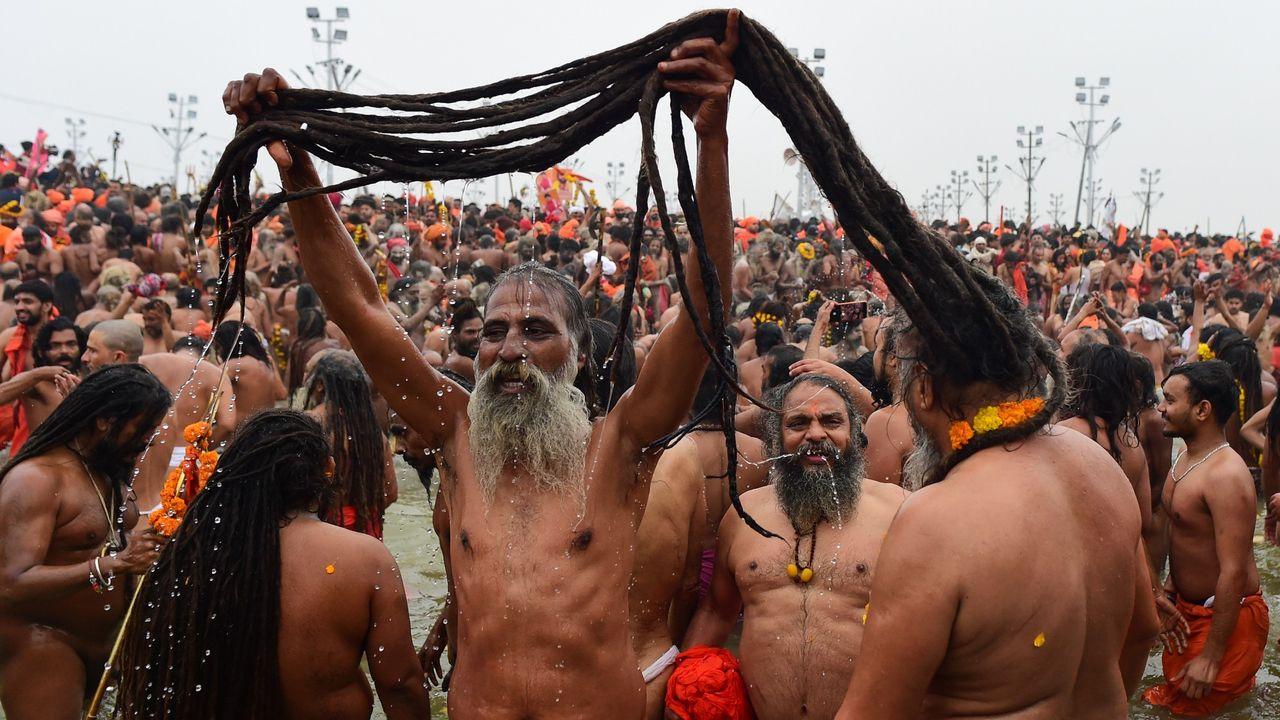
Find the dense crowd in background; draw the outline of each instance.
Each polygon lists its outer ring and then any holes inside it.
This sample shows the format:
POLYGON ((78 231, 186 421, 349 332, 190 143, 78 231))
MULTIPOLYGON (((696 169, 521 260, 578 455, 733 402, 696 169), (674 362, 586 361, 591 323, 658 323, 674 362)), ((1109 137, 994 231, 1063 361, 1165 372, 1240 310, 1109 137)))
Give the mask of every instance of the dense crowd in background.
MULTIPOLYGON (((215 328, 212 301, 228 274, 210 215, 195 234, 197 197, 108 178, 95 166, 78 167, 74 153, 40 160, 27 142, 20 153, 0 152, 0 272, 5 384, 21 395, 0 409, 0 437, 14 455, 71 386, 111 362, 140 362, 158 374, 163 354, 184 357, 175 381, 161 377, 175 397, 197 376, 202 395, 191 421, 218 407, 214 441, 222 442, 256 412, 281 405, 312 413, 333 442, 335 484, 319 507, 320 519, 381 539, 385 508, 397 498, 390 454, 402 453, 430 491, 439 460, 434 449, 389 410, 304 272, 288 207, 282 207, 253 230, 246 298, 215 328), (121 333, 121 321, 137 325, 142 344, 121 333)), ((1179 364, 1211 358, 1225 360, 1239 388, 1239 413, 1225 426, 1228 440, 1254 472, 1267 499, 1280 490, 1270 432, 1280 359, 1280 320, 1274 294, 1280 251, 1269 228, 1255 238, 1123 227, 1070 227, 961 219, 930 224, 965 260, 1008 286, 1036 324, 1077 372, 1090 346, 1117 346, 1147 360, 1119 408, 1100 400, 1068 403, 1066 417, 1087 417, 1093 433, 1131 432, 1136 439, 1158 403, 1156 386, 1179 364)), ((624 198, 599 206, 590 192, 578 192, 569 204, 537 198, 482 205, 444 196, 430 183, 396 193, 354 192, 327 196, 375 279, 387 310, 431 365, 468 390, 477 381, 475 360, 490 294, 504 270, 537 262, 576 285, 590 320, 595 369, 603 367, 620 323, 628 269, 639 265, 622 366, 594 375, 595 397, 603 407, 623 394, 643 367, 657 337, 682 312, 673 251, 688 262, 690 235, 677 216, 675 248, 667 245, 655 211, 639 218, 624 198)), ((883 327, 897 306, 880 274, 852 248, 837 220, 819 217, 740 217, 734 219, 730 330, 743 387, 755 397, 785 385, 799 372, 822 374, 869 396, 867 478, 915 489, 919 482, 903 464, 913 439, 903 421, 881 413, 903 401, 878 352, 888 353, 883 327), (876 443, 874 433, 906 432, 891 451, 876 443)), ((1169 465, 1152 464, 1144 511, 1144 538, 1161 546, 1152 520, 1169 465)), ((165 498, 158 475, 137 492, 143 514, 165 498)), ((438 625, 431 639, 437 676, 447 633, 438 625)), ((741 399, 742 427, 755 435, 748 400, 741 399)), ((716 515, 702 544, 714 548, 716 515)), ((1276 515, 1265 526, 1274 539, 1276 515)), ((765 462, 761 447, 747 450, 765 462)))

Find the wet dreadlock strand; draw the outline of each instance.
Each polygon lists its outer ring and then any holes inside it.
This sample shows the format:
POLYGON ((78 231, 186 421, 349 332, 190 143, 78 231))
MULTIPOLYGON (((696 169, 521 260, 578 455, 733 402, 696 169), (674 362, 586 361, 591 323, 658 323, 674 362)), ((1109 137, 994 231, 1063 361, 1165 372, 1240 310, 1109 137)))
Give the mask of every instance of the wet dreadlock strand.
MULTIPOLYGON (((653 119, 656 100, 665 93, 655 64, 685 39, 723 36, 725 10, 695 13, 624 46, 544 71, 457 91, 414 95, 359 96, 323 90, 289 89, 278 92, 279 101, 238 132, 222 156, 212 178, 222 204, 218 225, 223 260, 235 259, 234 272, 217 290, 216 319, 243 293, 250 230, 282 203, 384 181, 446 180, 539 171, 560 161, 639 112, 643 162, 682 294, 689 292, 661 186, 653 144, 653 119), (323 160, 355 170, 362 176, 333 185, 275 194, 254 210, 248 190, 258 148, 280 139, 323 160), (478 139, 448 140, 404 137, 412 132, 448 134, 533 120, 522 128, 497 131, 478 139), (486 106, 455 108, 447 104, 524 93, 486 106), (334 111, 369 107, 406 115, 380 115, 334 111)), ((734 58, 737 77, 783 125, 837 215, 852 245, 873 265, 943 367, 931 368, 957 384, 982 379, 1006 385, 1025 376, 1025 368, 1006 366, 1031 344, 1031 362, 1047 371, 1052 389, 1043 411, 1024 426, 982 434, 948 459, 948 467, 982 448, 1023 438, 1051 417, 1063 399, 1063 368, 1045 339, 1028 335, 1004 304, 994 278, 984 278, 941 239, 916 221, 903 198, 875 169, 853 139, 849 127, 816 77, 769 31, 744 16, 739 21, 740 44, 734 58), (930 312, 931 304, 962 314, 967 328, 959 331, 930 312), (969 347, 973 337, 982 337, 981 348, 969 347)), ((708 329, 693 318, 695 331, 722 382, 721 412, 728 447, 733 455, 732 392, 741 392, 724 334, 717 280, 702 240, 690 185, 679 197, 699 259, 712 320, 708 329)), ((691 176, 680 138, 676 150, 677 173, 691 176)), ((202 220, 214 194, 203 196, 197 219, 202 220)), ((628 270, 627 295, 634 293, 633 272, 628 270)))

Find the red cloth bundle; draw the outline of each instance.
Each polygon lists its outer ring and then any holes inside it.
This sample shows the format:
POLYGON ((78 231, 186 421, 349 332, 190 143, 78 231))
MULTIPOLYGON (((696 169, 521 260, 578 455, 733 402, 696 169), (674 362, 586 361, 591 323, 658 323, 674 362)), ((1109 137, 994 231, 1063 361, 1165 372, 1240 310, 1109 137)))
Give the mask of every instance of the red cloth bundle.
POLYGON ((666 696, 666 710, 681 720, 752 720, 753 715, 738 660, 727 650, 705 646, 697 646, 679 654, 675 660, 673 673, 667 683, 666 696))

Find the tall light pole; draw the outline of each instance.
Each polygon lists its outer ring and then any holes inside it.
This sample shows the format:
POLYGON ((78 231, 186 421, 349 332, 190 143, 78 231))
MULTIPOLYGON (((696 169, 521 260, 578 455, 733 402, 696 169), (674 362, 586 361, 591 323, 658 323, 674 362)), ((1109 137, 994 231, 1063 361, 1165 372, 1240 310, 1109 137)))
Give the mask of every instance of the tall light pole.
POLYGON ((1157 168, 1153 170, 1144 167, 1140 169, 1140 190, 1134 193, 1135 197, 1142 202, 1143 210, 1139 226, 1139 232, 1149 234, 1149 226, 1152 207, 1163 197, 1163 192, 1155 192, 1154 188, 1160 181, 1161 169, 1157 168))
POLYGON ((976 179, 972 183, 983 200, 984 208, 984 221, 989 223, 989 212, 991 199, 1000 187, 1001 181, 997 179, 993 185, 992 177, 998 170, 997 164, 998 159, 996 155, 987 156, 977 155, 978 171, 983 180, 979 183, 976 179))
POLYGON ((193 120, 198 116, 194 106, 199 102, 195 95, 182 96, 171 92, 168 97, 172 125, 162 127, 152 126, 173 152, 173 186, 174 198, 178 198, 181 161, 182 152, 205 136, 205 132, 193 137, 193 128, 186 122, 193 120))
POLYGON ((65 122, 68 134, 71 140, 72 151, 79 162, 79 142, 87 133, 85 129, 85 120, 82 118, 74 118, 66 117, 65 122))
POLYGON ((945 219, 947 205, 950 197, 947 189, 940 184, 935 186, 929 195, 931 202, 931 209, 935 219, 945 219))
POLYGON ((1096 194, 1094 190, 1094 167, 1099 146, 1122 126, 1118 118, 1114 119, 1107 130, 1100 133, 1095 131, 1095 126, 1105 121, 1096 117, 1096 109, 1109 104, 1110 96, 1106 91, 1110 84, 1110 77, 1101 76, 1096 84, 1089 84, 1084 76, 1079 76, 1074 79, 1077 90, 1075 97, 1077 104, 1088 107, 1088 120, 1070 123, 1075 134, 1074 138, 1063 133, 1059 134, 1081 145, 1083 149, 1081 171, 1077 194, 1074 223, 1080 225, 1080 209, 1082 197, 1087 198, 1087 225, 1093 223, 1096 206, 1096 194), (1088 190, 1086 195, 1086 181, 1088 190))
POLYGON ((952 170, 950 173, 950 178, 949 182, 951 186, 949 190, 952 194, 952 199, 956 212, 957 224, 962 213, 963 206, 972 193, 966 188, 970 181, 968 170, 960 171, 952 170))
POLYGON ((616 202, 620 195, 621 185, 625 175, 625 162, 620 161, 616 163, 611 161, 607 163, 607 188, 610 194, 611 202, 616 202))
POLYGON ((1050 213, 1055 226, 1060 226, 1060 219, 1063 212, 1062 202, 1063 198, 1062 193, 1050 193, 1050 213))
POLYGON ((1032 219, 1033 191, 1034 182, 1044 162, 1044 157, 1036 157, 1036 149, 1042 145, 1043 126, 1036 125, 1033 129, 1026 126, 1018 126, 1017 131, 1018 136, 1017 147, 1026 151, 1026 156, 1019 156, 1019 169, 1005 166, 1026 184, 1027 193, 1026 202, 1026 222, 1029 229, 1032 219))
MULTIPOLYGON (((806 159, 802 158, 798 164, 797 177, 797 196, 796 211, 798 216, 807 212, 810 217, 821 216, 821 201, 818 189, 808 169, 806 159)), ((811 68, 817 78, 821 81, 825 76, 825 67, 819 63, 825 62, 826 52, 825 48, 814 48, 811 56, 801 56, 798 48, 792 47, 787 49, 793 57, 811 68)))
MULTIPOLYGON (((340 78, 337 67, 343 64, 342 60, 334 56, 334 46, 347 41, 348 31, 341 28, 334 29, 334 25, 350 19, 348 7, 338 6, 335 10, 335 16, 331 18, 322 18, 318 7, 306 7, 306 17, 315 25, 311 28, 313 41, 325 45, 325 59, 316 63, 322 65, 326 88, 331 91, 343 91, 361 72, 349 64, 345 64, 345 69, 340 78), (322 24, 326 27, 323 36, 316 26, 322 24)), ((333 165, 326 162, 326 184, 333 184, 333 165)), ((308 65, 308 71, 313 73, 308 65)))

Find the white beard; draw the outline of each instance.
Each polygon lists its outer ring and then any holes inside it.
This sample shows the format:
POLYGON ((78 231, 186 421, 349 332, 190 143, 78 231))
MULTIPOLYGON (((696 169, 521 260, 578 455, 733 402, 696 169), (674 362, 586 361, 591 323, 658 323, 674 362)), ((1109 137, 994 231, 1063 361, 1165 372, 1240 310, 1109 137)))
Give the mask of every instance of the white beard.
POLYGON ((470 450, 477 481, 487 502, 493 501, 499 479, 505 473, 515 479, 522 476, 530 478, 540 487, 559 492, 582 491, 587 444, 592 427, 584 396, 572 383, 573 363, 553 376, 526 362, 508 363, 498 360, 480 375, 468 403, 470 450), (532 390, 512 396, 500 393, 498 387, 502 382, 515 379, 531 381, 532 390))
POLYGON ((943 460, 940 450, 932 438, 908 411, 908 415, 914 434, 914 447, 904 463, 902 472, 903 486, 906 490, 914 491, 920 489, 933 474, 943 460))

